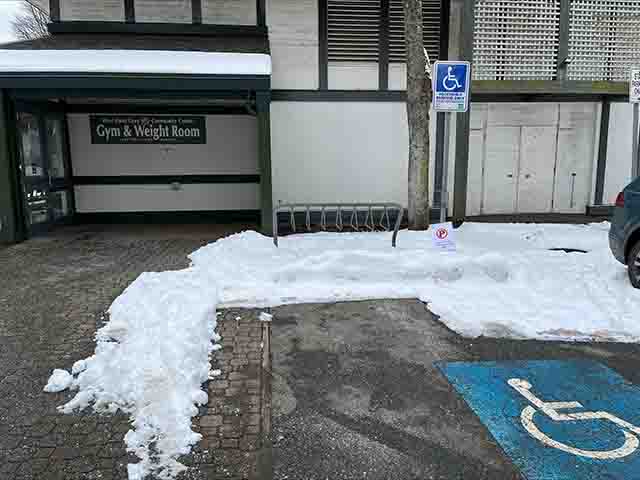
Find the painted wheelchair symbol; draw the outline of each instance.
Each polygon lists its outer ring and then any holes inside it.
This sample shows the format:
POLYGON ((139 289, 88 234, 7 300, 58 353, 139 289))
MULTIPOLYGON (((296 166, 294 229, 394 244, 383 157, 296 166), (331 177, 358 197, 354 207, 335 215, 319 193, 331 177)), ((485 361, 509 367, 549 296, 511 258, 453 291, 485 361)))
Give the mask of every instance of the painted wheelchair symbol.
POLYGON ((530 435, 544 444, 562 451, 582 457, 605 460, 623 458, 635 452, 640 444, 640 428, 633 425, 607 412, 601 411, 572 413, 562 414, 557 410, 583 408, 582 404, 576 401, 562 402, 544 402, 531 392, 532 385, 524 379, 512 378, 507 383, 530 402, 534 405, 523 408, 520 416, 522 425, 530 435), (572 447, 552 439, 540 431, 534 423, 534 416, 537 412, 536 408, 554 421, 572 421, 607 420, 612 422, 620 427, 625 437, 625 442, 621 447, 612 450, 602 451, 584 450, 572 447))
POLYGON ((443 79, 442 83, 445 90, 450 91, 461 88, 461 86, 456 76, 454 76, 452 72, 453 68, 452 66, 449 66, 447 70, 447 76, 443 79))

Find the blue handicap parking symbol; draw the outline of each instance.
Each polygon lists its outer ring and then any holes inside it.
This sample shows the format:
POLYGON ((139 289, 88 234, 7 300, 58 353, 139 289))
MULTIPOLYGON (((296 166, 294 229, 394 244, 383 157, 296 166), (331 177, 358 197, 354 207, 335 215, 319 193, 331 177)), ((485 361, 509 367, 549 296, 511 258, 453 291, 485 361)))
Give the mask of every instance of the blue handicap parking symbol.
POLYGON ((569 361, 462 362, 444 363, 437 365, 528 480, 640 479, 640 388, 626 381, 612 370, 597 362, 575 360, 569 361))
POLYGON ((451 61, 436 61, 433 67, 432 80, 433 78, 433 107, 436 111, 451 112, 464 112, 468 110, 469 98, 470 66, 469 62, 451 61))
POLYGON ((457 64, 447 63, 442 63, 438 62, 436 66, 436 92, 449 92, 458 93, 466 91, 467 73, 468 64, 461 63, 457 64))

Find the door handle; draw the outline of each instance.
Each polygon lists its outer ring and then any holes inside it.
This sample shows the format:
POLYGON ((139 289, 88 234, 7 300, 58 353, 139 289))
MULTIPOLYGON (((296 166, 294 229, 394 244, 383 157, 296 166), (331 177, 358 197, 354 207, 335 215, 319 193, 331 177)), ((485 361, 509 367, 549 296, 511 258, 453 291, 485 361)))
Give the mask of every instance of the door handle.
POLYGON ((513 178, 513 174, 507 174, 507 176, 506 174, 507 178, 513 178))
POLYGON ((525 179, 529 179, 531 176, 531 174, 525 174, 524 177, 525 179))

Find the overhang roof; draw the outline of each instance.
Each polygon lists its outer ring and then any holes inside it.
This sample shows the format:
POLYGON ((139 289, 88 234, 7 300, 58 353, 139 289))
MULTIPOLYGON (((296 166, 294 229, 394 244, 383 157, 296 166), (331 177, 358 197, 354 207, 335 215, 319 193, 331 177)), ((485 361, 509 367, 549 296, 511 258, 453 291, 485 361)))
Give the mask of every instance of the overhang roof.
POLYGON ((243 75, 266 76, 271 75, 271 63, 270 56, 265 54, 220 52, 148 50, 0 50, 0 73, 62 73, 93 74, 99 73, 112 74, 165 74, 188 75, 221 75, 230 76, 243 75))
POLYGON ((199 51, 213 52, 258 53, 269 54, 269 42, 267 36, 245 35, 196 36, 192 35, 159 35, 113 34, 59 34, 51 35, 37 39, 17 42, 0 45, 0 49, 23 50, 131 50, 199 51))
POLYGON ((41 89, 83 89, 176 90, 227 91, 266 90, 270 88, 271 61, 268 51, 268 40, 257 36, 235 37, 168 36, 119 34, 90 35, 78 34, 58 34, 34 40, 0 45, 0 88, 28 90, 41 89))

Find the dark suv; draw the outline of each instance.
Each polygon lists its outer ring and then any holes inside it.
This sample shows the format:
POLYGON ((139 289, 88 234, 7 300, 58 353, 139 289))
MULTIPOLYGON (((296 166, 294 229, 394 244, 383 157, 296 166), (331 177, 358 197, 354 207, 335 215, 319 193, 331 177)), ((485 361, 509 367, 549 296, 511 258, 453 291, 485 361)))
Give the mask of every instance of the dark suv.
POLYGON ((617 197, 615 211, 611 224, 609 235, 609 241, 611 250, 616 259, 627 266, 630 280, 634 287, 640 288, 640 177, 638 177, 623 190, 617 197))

